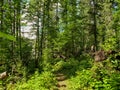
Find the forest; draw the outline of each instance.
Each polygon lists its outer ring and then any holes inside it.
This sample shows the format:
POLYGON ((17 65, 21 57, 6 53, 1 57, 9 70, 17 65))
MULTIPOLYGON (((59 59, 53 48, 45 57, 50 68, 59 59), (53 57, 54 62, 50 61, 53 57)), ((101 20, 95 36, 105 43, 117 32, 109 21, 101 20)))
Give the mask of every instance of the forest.
POLYGON ((120 90, 120 0, 0 0, 0 90, 120 90))

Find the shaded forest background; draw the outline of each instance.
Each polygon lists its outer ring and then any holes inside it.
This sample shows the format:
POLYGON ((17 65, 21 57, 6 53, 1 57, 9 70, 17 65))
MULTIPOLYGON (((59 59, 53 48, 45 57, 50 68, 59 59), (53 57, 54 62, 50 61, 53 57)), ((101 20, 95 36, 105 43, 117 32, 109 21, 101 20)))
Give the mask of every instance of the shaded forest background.
POLYGON ((6 70, 7 74, 3 78, 1 73, 0 76, 0 89, 3 90, 49 90, 59 90, 59 87, 57 86, 56 73, 63 73, 67 78, 68 83, 65 90, 120 90, 120 28, 120 1, 118 0, 71 0, 25 0, 1 0, 0 3, 0 73, 5 72, 6 70), (26 37, 26 34, 30 36, 26 37))

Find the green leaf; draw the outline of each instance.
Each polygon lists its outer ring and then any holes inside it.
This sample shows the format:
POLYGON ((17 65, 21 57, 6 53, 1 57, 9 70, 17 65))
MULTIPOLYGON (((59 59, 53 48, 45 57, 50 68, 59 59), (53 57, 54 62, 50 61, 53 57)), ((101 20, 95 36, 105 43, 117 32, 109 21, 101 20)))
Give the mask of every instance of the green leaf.
POLYGON ((16 38, 14 36, 6 34, 2 32, 0 32, 0 37, 5 38, 9 40, 16 41, 16 38))

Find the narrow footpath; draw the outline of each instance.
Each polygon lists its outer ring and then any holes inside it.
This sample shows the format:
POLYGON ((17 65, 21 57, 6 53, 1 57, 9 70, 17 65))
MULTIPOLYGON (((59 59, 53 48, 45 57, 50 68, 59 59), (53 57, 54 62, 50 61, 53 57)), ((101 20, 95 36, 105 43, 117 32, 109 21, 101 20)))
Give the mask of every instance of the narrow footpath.
POLYGON ((57 90, 67 90, 67 77, 62 73, 57 73, 56 76, 56 80, 58 81, 57 86, 57 90))

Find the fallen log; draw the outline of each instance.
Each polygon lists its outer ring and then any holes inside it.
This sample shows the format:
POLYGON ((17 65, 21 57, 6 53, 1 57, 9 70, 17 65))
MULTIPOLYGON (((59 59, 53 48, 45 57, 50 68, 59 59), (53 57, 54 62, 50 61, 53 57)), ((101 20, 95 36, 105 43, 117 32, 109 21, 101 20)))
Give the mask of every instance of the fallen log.
POLYGON ((95 62, 104 61, 105 60, 112 55, 113 58, 116 59, 120 60, 120 58, 119 51, 115 51, 111 50, 108 51, 101 50, 97 51, 93 53, 91 53, 91 55, 94 59, 95 62))

